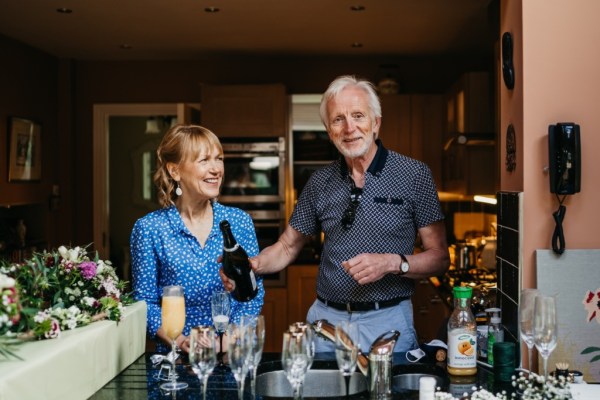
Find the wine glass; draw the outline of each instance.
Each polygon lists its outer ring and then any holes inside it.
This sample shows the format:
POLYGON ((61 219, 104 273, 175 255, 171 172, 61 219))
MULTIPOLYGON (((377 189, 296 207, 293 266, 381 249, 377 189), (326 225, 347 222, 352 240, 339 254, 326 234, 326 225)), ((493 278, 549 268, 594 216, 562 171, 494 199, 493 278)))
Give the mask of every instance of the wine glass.
POLYGON ((308 356, 305 349, 306 336, 302 333, 298 332, 294 333, 288 331, 283 334, 283 342, 281 358, 283 369, 286 373, 287 378, 293 389, 293 398, 297 400, 302 398, 302 388, 309 364, 308 356))
POLYGON ((289 328, 289 332, 294 333, 301 333, 305 335, 304 348, 308 357, 308 370, 312 367, 313 362, 315 353, 315 333, 311 325, 305 322, 293 322, 289 328))
POLYGON ((228 342, 227 340, 228 359, 230 368, 238 385, 238 396, 239 400, 243 400, 244 383, 247 375, 249 366, 248 359, 253 357, 250 353, 250 349, 247 331, 248 328, 240 325, 233 324, 229 324, 227 328, 228 342))
POLYGON ((535 298, 533 322, 533 334, 535 347, 543 358, 543 365, 544 375, 547 380, 548 375, 547 366, 547 361, 552 351, 556 348, 557 342, 557 330, 556 307, 555 297, 539 295, 535 298))
POLYGON ((189 359, 191 367, 194 372, 199 378, 203 396, 203 399, 206 399, 207 382, 209 377, 217 363, 216 354, 215 331, 212 326, 200 326, 192 329, 190 335, 190 342, 189 359))
POLYGON ((255 387, 257 368, 262 356, 265 338, 265 323, 264 316, 260 315, 245 315, 240 318, 240 324, 244 329, 247 336, 248 343, 251 356, 247 358, 250 378, 251 380, 251 390, 254 397, 255 395, 255 387))
POLYGON ((357 364, 359 346, 358 337, 359 339, 358 326, 355 322, 346 321, 342 321, 335 325, 335 349, 338 368, 344 377, 346 388, 346 397, 349 393, 349 385, 351 376, 354 372, 357 364))
POLYGON ((231 304, 230 295, 227 291, 217 291, 212 294, 211 301, 211 309, 214 327, 219 337, 219 351, 218 355, 219 363, 222 364, 223 346, 223 335, 227 329, 229 322, 229 317, 231 304))
POLYGON ((167 336, 171 339, 172 348, 171 353, 172 368, 171 381, 161 385, 161 389, 168 391, 174 391, 184 389, 188 387, 188 383, 176 381, 177 376, 175 372, 176 358, 176 338, 182 333, 185 322, 185 308, 184 291, 182 286, 165 286, 163 290, 161 318, 162 318, 162 328, 167 336))
POLYGON ((541 293, 536 289, 527 288, 522 290, 520 295, 519 308, 520 333, 522 339, 526 345, 528 350, 528 367, 531 372, 532 369, 532 360, 534 343, 533 338, 533 323, 534 305, 535 297, 541 293))

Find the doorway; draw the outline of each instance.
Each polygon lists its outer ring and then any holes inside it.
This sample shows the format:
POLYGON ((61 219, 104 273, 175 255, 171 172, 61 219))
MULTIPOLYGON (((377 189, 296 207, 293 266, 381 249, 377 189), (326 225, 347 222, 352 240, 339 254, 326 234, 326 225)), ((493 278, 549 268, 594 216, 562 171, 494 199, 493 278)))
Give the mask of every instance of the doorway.
POLYGON ((94 245, 101 258, 110 259, 117 265, 121 265, 120 272, 124 280, 130 280, 128 265, 128 239, 132 224, 130 220, 143 215, 157 208, 158 204, 153 197, 152 170, 153 153, 169 125, 176 122, 191 123, 199 123, 200 117, 199 104, 165 103, 163 104, 106 104, 94 105, 94 173, 93 217, 94 245), (158 121, 159 131, 148 132, 147 125, 148 121, 158 121))

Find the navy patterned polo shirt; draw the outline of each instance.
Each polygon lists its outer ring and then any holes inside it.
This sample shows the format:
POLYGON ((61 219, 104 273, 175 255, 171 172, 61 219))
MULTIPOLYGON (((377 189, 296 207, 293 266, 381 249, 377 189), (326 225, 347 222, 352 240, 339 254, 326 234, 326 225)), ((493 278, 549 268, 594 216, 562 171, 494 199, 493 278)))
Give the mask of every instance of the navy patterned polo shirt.
POLYGON ((350 229, 345 230, 341 223, 344 212, 350 203, 350 193, 353 186, 346 164, 342 158, 314 172, 302 192, 289 222, 292 227, 306 235, 315 235, 323 231, 325 237, 317 282, 317 296, 333 302, 369 302, 386 300, 412 295, 414 291, 414 280, 394 274, 386 274, 381 280, 360 286, 342 267, 341 262, 363 253, 379 253, 412 254, 418 229, 444 219, 436 189, 429 167, 422 162, 388 150, 377 139, 378 151, 366 173, 362 196, 356 212, 355 221, 350 229))

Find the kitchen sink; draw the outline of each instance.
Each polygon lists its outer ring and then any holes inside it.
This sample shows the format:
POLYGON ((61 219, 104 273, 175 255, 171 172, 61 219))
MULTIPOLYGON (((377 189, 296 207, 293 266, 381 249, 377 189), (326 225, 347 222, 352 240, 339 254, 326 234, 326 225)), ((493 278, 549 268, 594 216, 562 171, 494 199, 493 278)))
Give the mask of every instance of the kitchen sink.
POLYGON ((392 368, 392 391, 396 393, 402 393, 415 391, 419 391, 419 381, 421 377, 433 377, 436 381, 436 388, 439 387, 445 391, 448 387, 449 383, 446 370, 440 366, 427 364, 409 364, 405 365, 397 365, 392 368))
MULTIPOLYGON (((303 387, 303 397, 342 397, 346 395, 346 391, 345 380, 338 369, 335 361, 324 360, 315 360, 311 368, 306 375, 303 387)), ((257 372, 256 383, 256 394, 265 397, 293 397, 292 388, 287 378, 285 373, 281 368, 281 362, 261 363, 257 372)), ((367 391, 367 381, 365 376, 359 372, 355 372, 350 378, 348 391, 348 395, 353 395, 367 391)))
MULTIPOLYGON (((303 387, 303 397, 342 397, 346 394, 345 381, 339 370, 314 370, 310 369, 306 375, 303 387)), ((285 372, 280 370, 268 372, 258 375, 256 379, 256 394, 267 397, 292 397, 292 388, 286 376, 285 372)), ((367 383, 366 379, 362 373, 356 372, 350 377, 348 394, 353 395, 367 391, 367 383)))
MULTIPOLYGON (((445 368, 435 365, 415 363, 416 364, 396 365, 392 368, 392 392, 396 395, 400 395, 404 399, 418 399, 419 381, 420 377, 433 377, 436 381, 436 386, 445 391, 448 390, 449 382, 445 368)), ((325 360, 315 360, 311 368, 307 373, 303 387, 303 397, 307 398, 328 397, 345 397, 345 381, 338 369, 335 361, 325 360)), ((293 397, 292 388, 284 372, 281 368, 281 363, 277 361, 261 363, 258 369, 256 381, 256 394, 265 397, 293 397)), ((362 373, 356 372, 351 376, 348 395, 360 395, 368 399, 368 380, 362 373)))

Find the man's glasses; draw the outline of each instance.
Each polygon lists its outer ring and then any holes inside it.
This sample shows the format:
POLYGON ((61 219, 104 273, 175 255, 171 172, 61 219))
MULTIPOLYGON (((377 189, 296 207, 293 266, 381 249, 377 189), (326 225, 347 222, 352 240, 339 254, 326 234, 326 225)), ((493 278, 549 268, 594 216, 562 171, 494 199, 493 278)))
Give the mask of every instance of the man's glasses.
POLYGON ((344 212, 342 219, 342 225, 345 230, 349 230, 353 225, 356 216, 356 212, 360 202, 363 191, 362 188, 353 187, 350 194, 350 203, 347 208, 344 212))

